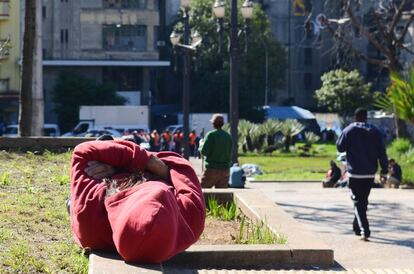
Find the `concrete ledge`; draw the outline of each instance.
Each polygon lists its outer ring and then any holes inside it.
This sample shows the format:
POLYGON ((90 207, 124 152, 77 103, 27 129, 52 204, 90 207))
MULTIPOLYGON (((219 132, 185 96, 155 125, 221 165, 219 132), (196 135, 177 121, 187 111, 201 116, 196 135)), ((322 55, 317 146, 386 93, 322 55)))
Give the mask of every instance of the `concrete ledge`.
POLYGON ((126 264, 118 255, 98 252, 95 252, 89 256, 89 269, 88 274, 125 273, 133 273, 142 274, 140 273, 153 274, 162 273, 162 267, 160 264, 148 265, 126 264))
POLYGON ((95 138, 73 137, 0 137, 0 150, 20 150, 24 151, 27 150, 46 150, 57 151, 70 149, 83 142, 95 140, 95 138))
POLYGON ((95 253, 90 256, 90 273, 162 273, 163 267, 194 268, 226 268, 231 267, 240 268, 244 267, 269 268, 303 267, 316 266, 324 268, 332 266, 334 262, 334 254, 332 250, 312 233, 306 230, 303 225, 295 220, 259 191, 246 189, 237 190, 231 189, 209 189, 203 191, 206 198, 213 196, 224 202, 233 199, 246 216, 254 220, 264 222, 274 232, 281 233, 287 237, 287 244, 281 245, 194 245, 182 253, 177 255, 161 265, 161 268, 150 268, 140 265, 135 266, 124 263, 118 255, 108 255, 95 253), (117 271, 110 272, 110 268, 117 271))
POLYGON ((319 183, 323 180, 263 180, 247 179, 247 182, 250 183, 319 183))

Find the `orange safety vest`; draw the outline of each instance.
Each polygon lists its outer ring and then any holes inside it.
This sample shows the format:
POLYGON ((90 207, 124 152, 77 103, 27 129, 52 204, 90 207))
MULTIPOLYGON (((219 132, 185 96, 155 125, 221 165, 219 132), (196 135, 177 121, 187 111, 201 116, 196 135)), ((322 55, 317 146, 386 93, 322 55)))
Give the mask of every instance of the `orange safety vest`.
POLYGON ((165 133, 163 133, 162 136, 167 143, 170 143, 171 139, 171 134, 165 133))
POLYGON ((189 144, 191 145, 195 145, 196 141, 196 137, 197 137, 195 133, 190 133, 189 136, 189 144))

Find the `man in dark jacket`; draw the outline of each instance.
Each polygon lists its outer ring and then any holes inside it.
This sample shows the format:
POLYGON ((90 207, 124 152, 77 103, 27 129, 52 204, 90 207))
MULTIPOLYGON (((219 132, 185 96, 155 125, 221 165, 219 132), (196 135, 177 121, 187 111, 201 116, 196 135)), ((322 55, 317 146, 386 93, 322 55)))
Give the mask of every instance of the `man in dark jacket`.
POLYGON ((344 129, 336 144, 339 152, 346 152, 347 162, 347 170, 349 178, 349 187, 352 193, 351 196, 355 206, 355 216, 353 224, 353 229, 356 235, 360 235, 362 240, 367 241, 370 236, 370 230, 366 212, 368 204, 368 198, 371 189, 374 182, 374 178, 378 168, 378 160, 381 168, 381 177, 385 179, 387 172, 388 162, 384 144, 380 131, 374 126, 367 123, 367 110, 359 107, 354 114, 354 122, 344 129))

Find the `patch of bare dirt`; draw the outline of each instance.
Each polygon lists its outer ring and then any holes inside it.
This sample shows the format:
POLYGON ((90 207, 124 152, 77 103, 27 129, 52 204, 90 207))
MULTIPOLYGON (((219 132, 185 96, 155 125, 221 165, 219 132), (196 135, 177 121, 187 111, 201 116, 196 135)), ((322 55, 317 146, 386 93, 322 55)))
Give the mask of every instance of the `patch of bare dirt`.
POLYGON ((239 223, 235 221, 224 221, 208 217, 206 219, 204 231, 200 238, 196 243, 196 245, 214 245, 231 244, 235 244, 235 238, 237 234, 238 236, 239 230, 239 223))

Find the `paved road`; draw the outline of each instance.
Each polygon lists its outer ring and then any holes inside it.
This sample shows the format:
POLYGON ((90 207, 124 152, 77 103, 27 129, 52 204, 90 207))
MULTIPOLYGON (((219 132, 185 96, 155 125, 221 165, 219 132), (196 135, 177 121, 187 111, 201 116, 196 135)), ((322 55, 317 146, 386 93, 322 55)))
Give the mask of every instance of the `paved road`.
POLYGON ((259 189, 309 229, 315 233, 334 249, 335 259, 343 268, 347 269, 364 268, 362 269, 395 268, 402 269, 407 268, 414 269, 414 190, 384 189, 372 189, 368 214, 372 232, 371 242, 360 241, 358 237, 353 235, 352 229, 353 209, 348 189, 323 189, 319 183, 249 183, 248 187, 259 189))
MULTIPOLYGON (((364 242, 352 233, 353 206, 347 189, 323 189, 319 183, 248 183, 246 187, 262 190, 270 199, 274 201, 310 230, 314 232, 329 245, 333 248, 335 259, 339 266, 349 271, 360 270, 372 270, 376 273, 378 269, 388 269, 390 273, 396 270, 411 269, 406 273, 413 273, 414 269, 414 190, 386 189, 373 189, 370 196, 370 203, 368 211, 368 217, 371 225, 372 235, 369 242, 364 242)), ((197 174, 201 175, 201 160, 191 159, 192 164, 197 174)))

